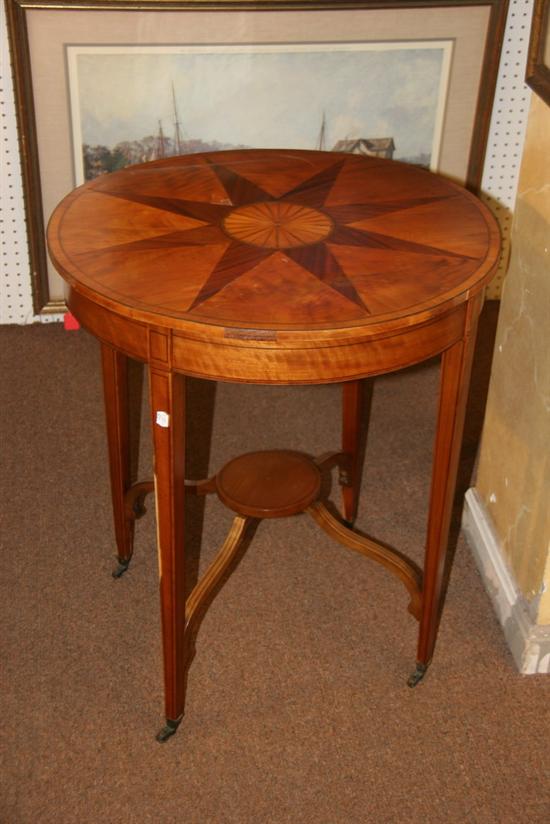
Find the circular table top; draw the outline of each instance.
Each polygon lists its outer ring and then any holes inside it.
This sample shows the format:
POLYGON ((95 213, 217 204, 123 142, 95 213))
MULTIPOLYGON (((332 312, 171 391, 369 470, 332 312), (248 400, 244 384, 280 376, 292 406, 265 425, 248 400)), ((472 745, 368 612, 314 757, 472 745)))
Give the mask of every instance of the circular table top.
POLYGON ((75 289, 100 304, 135 319, 183 328, 190 324, 282 330, 331 329, 367 326, 398 318, 435 314, 440 307, 463 301, 482 287, 497 266, 499 231, 487 207, 463 189, 421 168, 379 158, 340 153, 291 150, 239 150, 177 157, 131 167, 99 177, 75 190, 56 207, 48 231, 49 250, 56 268, 75 289))

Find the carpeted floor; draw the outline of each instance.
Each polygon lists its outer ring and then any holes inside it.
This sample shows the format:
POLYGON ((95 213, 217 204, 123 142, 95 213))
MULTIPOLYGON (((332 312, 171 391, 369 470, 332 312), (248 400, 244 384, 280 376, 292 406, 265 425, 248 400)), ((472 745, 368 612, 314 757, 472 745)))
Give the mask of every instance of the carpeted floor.
MULTIPOLYGON (((549 820, 549 677, 518 675, 468 549, 454 529, 455 558, 434 661, 424 684, 412 691, 404 684, 415 659, 416 622, 406 611, 407 596, 402 585, 379 566, 335 545, 306 516, 262 523, 250 547, 213 602, 201 626, 189 678, 186 717, 176 736, 163 746, 153 740, 163 718, 154 510, 137 524, 135 556, 128 574, 117 582, 110 577, 114 557, 97 344, 85 332, 69 333, 51 325, 0 329, 2 494, 2 813, 2 824, 268 824, 397 824, 419 820, 433 824, 540 824, 549 820)), ((439 365, 432 363, 376 380, 358 527, 421 560, 439 365)), ((213 471, 239 452, 283 445, 316 454, 339 446, 339 387, 274 388, 219 385, 216 390, 210 466, 213 471)), ((223 539, 231 516, 211 497, 203 510, 195 499, 189 509, 190 576, 195 579, 223 539)), ((489 304, 484 321, 461 470, 462 491, 468 485, 477 446, 495 313, 489 304)), ((197 477, 206 471, 207 439, 214 386, 190 381, 190 439, 195 451, 190 471, 197 477)), ((140 476, 151 475, 147 417, 144 411, 140 476)))

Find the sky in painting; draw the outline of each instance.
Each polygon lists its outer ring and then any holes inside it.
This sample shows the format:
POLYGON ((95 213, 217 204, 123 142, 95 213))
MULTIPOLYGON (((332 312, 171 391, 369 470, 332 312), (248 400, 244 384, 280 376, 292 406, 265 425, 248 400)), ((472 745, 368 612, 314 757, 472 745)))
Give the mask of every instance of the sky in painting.
POLYGON ((183 138, 267 148, 285 147, 316 148, 323 115, 326 119, 326 148, 330 150, 339 139, 394 137, 397 158, 431 153, 443 106, 450 44, 429 42, 422 44, 358 44, 287 47, 201 47, 197 49, 170 47, 131 48, 97 47, 69 49, 73 119, 77 121, 82 143, 112 147, 122 140, 138 140, 157 133, 160 119, 165 135, 172 136, 174 122, 172 92, 174 86, 183 138))

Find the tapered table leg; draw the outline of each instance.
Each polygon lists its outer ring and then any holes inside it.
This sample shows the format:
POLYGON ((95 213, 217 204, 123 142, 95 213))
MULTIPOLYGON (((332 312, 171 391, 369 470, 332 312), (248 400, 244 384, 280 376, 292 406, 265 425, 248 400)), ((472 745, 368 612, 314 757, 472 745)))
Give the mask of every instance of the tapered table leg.
POLYGON ((470 377, 481 299, 473 299, 469 306, 465 337, 443 353, 441 363, 440 392, 432 476, 424 567, 422 606, 417 653, 417 667, 409 679, 409 686, 415 686, 422 678, 432 658, 438 629, 443 597, 443 582, 449 534, 470 377))
POLYGON ((341 471, 340 480, 342 485, 343 513, 346 523, 351 527, 356 519, 360 490, 365 446, 372 395, 372 380, 367 379, 347 382, 342 385, 343 416, 342 421, 342 451, 349 456, 346 468, 341 471))
POLYGON ((111 486, 111 491, 117 552, 119 564, 113 575, 118 578, 127 568, 133 553, 134 519, 129 517, 125 505, 125 495, 131 484, 131 466, 129 424, 128 357, 105 344, 101 346, 104 394, 111 486))
POLYGON ((157 536, 159 563, 162 635, 164 668, 166 726, 157 734, 157 740, 164 741, 176 731, 184 712, 185 674, 185 598, 184 575, 184 514, 185 480, 185 382, 184 376, 150 366, 150 382, 157 512, 157 536))

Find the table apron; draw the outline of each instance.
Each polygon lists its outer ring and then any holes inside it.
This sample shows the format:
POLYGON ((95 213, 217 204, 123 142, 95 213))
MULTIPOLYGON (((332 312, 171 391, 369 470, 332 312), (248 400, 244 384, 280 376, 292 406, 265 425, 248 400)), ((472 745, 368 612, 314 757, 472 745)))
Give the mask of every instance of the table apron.
POLYGON ((70 309, 84 327, 102 341, 140 361, 149 362, 158 360, 157 353, 160 337, 166 340, 165 368, 192 376, 214 380, 266 384, 320 384, 346 381, 394 371, 421 362, 439 354, 465 336, 466 304, 460 304, 445 314, 416 326, 407 326, 384 337, 369 338, 366 334, 364 340, 323 342, 321 335, 308 346, 302 341, 295 349, 286 340, 284 346, 277 346, 271 341, 208 341, 195 339, 176 329, 157 327, 119 315, 71 290, 68 301, 70 309))

